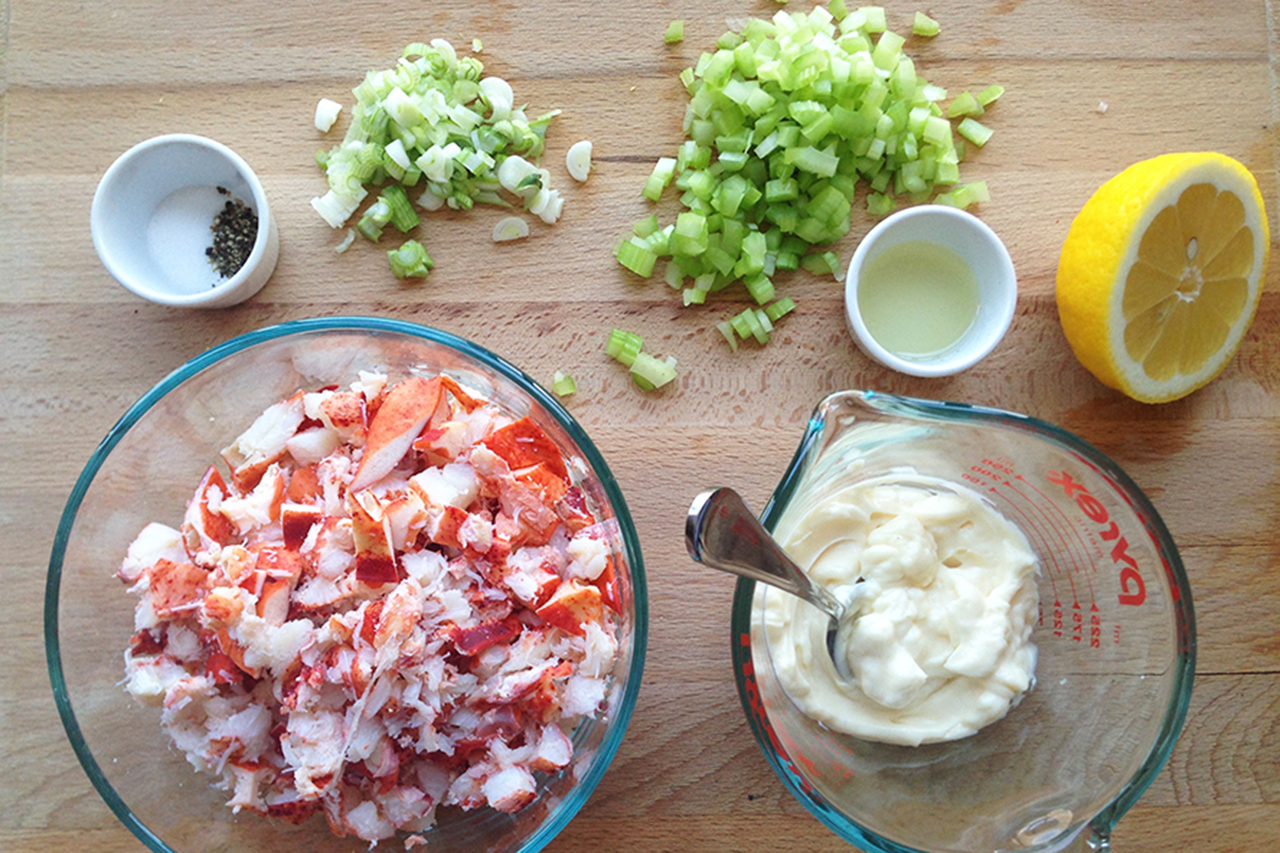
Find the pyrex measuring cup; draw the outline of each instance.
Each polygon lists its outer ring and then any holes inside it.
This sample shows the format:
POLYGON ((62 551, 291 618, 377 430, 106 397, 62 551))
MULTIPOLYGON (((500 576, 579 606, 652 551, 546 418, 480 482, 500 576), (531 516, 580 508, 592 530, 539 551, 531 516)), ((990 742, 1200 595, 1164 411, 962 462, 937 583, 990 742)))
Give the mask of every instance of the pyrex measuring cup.
POLYGON ((1035 685, 1007 716, 963 740, 909 747, 870 742, 833 732, 801 714, 778 683, 760 621, 766 597, 787 595, 752 581, 739 580, 733 608, 733 652, 739 691, 754 734, 776 772, 800 802, 837 834, 869 852, 988 853, 1015 851, 1108 850, 1110 830, 1153 780, 1172 750, 1185 718, 1194 670, 1195 632, 1190 590, 1174 543, 1149 500, 1113 462, 1081 440, 1042 421, 996 410, 860 391, 832 394, 816 408, 798 451, 761 517, 771 531, 790 513, 801 513, 855 480, 895 473, 925 475, 968 486, 1021 528, 1042 563, 1039 576, 1040 615, 1032 638, 1039 650, 1035 685))

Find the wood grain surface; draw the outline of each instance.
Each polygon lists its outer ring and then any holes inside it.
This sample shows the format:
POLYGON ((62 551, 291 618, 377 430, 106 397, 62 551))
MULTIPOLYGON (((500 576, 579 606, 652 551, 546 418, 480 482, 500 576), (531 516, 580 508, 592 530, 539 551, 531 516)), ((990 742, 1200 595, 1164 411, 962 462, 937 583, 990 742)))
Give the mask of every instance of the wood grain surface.
MULTIPOLYGON (((977 212, 1004 238, 1019 272, 1019 301, 1010 334, 986 361, 953 379, 915 380, 875 366, 855 349, 841 321, 842 287, 801 272, 784 284, 800 305, 768 346, 731 354, 711 325, 743 306, 736 300, 687 311, 660 281, 640 282, 616 265, 610 248, 649 207, 638 192, 656 157, 675 153, 685 101, 677 75, 736 18, 774 14, 775 2, 567 0, 309 3, 3 0, 0 8, 0 358, 6 366, 0 417, 0 650, 0 851, 23 853, 62 848, 131 853, 144 849, 101 802, 73 754, 56 713, 43 655, 43 584, 54 531, 72 484, 98 442, 129 405, 167 373, 210 346, 266 324, 343 313, 392 317, 444 328, 493 349, 547 384, 558 368, 577 377, 579 392, 567 402, 615 471, 638 525, 651 588, 649 656, 639 706, 617 758, 594 796, 548 851, 842 851, 850 848, 795 803, 766 764, 747 728, 731 676, 728 629, 733 580, 690 563, 681 544, 684 514, 693 495, 707 485, 732 484, 759 508, 788 463, 811 407, 829 391, 864 388, 1007 407, 1062 425, 1109 453, 1151 496, 1179 545, 1194 590, 1199 632, 1198 672, 1187 725, 1167 767, 1115 832, 1116 849, 1138 853, 1177 850, 1271 853, 1280 846, 1280 257, 1273 252, 1258 317, 1226 372, 1200 392, 1159 408, 1137 404, 1099 385, 1074 359, 1061 332, 1052 291, 1058 253, 1073 216, 1102 181, 1136 160, 1174 150, 1217 150, 1240 159, 1257 176, 1277 235, 1277 32, 1272 1, 954 0, 887 5, 890 25, 905 32, 917 7, 943 23, 940 37, 907 41, 922 76, 954 91, 1000 82, 1008 92, 985 118, 996 137, 962 167, 965 179, 988 181, 993 199, 977 212), (482 38, 486 71, 506 77, 531 110, 563 109, 548 134, 547 162, 567 198, 563 220, 511 245, 490 242, 500 210, 426 216, 422 233, 438 266, 426 282, 397 282, 371 243, 334 253, 337 237, 308 206, 325 185, 312 155, 333 142, 311 126, 318 97, 346 101, 366 70, 388 66, 408 41, 482 38), (99 177, 121 151, 157 133, 203 133, 233 147, 258 171, 279 222, 281 258, 270 284, 247 304, 221 311, 179 311, 145 303, 116 285, 98 261, 89 236, 89 205, 99 177), (601 349, 611 326, 641 332, 650 351, 679 358, 680 381, 659 393, 642 394, 601 349), (561 165, 567 147, 583 137, 594 141, 595 171, 576 186, 561 165), (661 35, 672 18, 686 20, 683 44, 664 46, 661 35)), ((846 258, 874 222, 858 212, 839 250, 846 258)))

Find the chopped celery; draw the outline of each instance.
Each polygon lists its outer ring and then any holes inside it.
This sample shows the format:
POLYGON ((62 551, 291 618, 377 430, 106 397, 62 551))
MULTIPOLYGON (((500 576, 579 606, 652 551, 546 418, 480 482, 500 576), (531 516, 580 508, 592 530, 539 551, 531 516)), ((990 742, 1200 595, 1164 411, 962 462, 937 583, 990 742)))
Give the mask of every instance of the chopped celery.
POLYGON ((867 197, 867 207, 869 214, 877 216, 883 216, 893 212, 897 207, 895 199, 887 194, 873 193, 869 193, 867 197))
POLYGON ((622 241, 615 251, 615 256, 621 265, 642 277, 649 277, 652 273, 658 256, 647 245, 635 239, 622 241))
POLYGON ((392 272, 397 278, 417 277, 426 278, 434 264, 427 251, 422 244, 414 240, 407 240, 400 248, 387 251, 388 261, 392 272))
POLYGON ((1005 91, 1003 87, 998 85, 991 85, 982 90, 976 97, 977 101, 984 107, 988 106, 1000 97, 1005 91))
POLYGON ((947 113, 948 118, 982 115, 984 111, 983 106, 970 92, 964 91, 954 99, 948 108, 947 113))
POLYGON ((794 310, 796 306, 795 301, 789 297, 782 297, 772 304, 765 306, 764 310, 770 321, 776 324, 779 319, 794 310))
POLYGON ((675 365, 672 360, 662 361, 647 353, 639 352, 629 366, 633 380, 644 390, 649 391, 662 387, 674 380, 677 374, 675 365))
POLYGON ((555 371, 552 386, 552 391, 559 396, 563 397, 571 395, 577 391, 576 383, 572 376, 561 371, 555 371))
MULTIPOLYGON (((904 51, 907 39, 888 28, 884 6, 865 6, 851 11, 847 0, 836 0, 830 8, 801 12, 778 11, 770 20, 748 19, 718 40, 679 76, 687 95, 683 127, 686 137, 673 156, 658 160, 641 193, 655 203, 674 182, 681 203, 673 223, 657 212, 636 223, 635 236, 622 240, 615 251, 623 267, 651 275, 654 257, 671 257, 662 276, 686 305, 702 304, 708 295, 740 284, 755 305, 785 305, 776 295, 788 272, 804 266, 840 280, 844 273, 837 248, 827 246, 847 234, 860 181, 869 185, 868 212, 879 217, 897 208, 896 195, 915 203, 927 200, 939 185, 957 185, 966 135, 957 137, 944 104, 946 89, 929 84, 904 51)), ((745 336, 766 341, 776 317, 762 307, 717 326, 732 345, 745 336)), ((982 114, 982 102, 966 92, 950 105, 965 116, 982 114)), ((922 13, 913 21, 913 34, 929 36, 939 32, 937 23, 922 13)), ((947 194, 952 202, 975 200, 957 187, 947 194)))
POLYGON ((640 335, 620 329, 612 329, 606 344, 606 354, 629 368, 637 356, 641 351, 643 346, 643 339, 640 335))
POLYGON ((664 35, 664 41, 668 44, 675 44, 683 41, 684 37, 684 21, 680 19, 672 21, 668 26, 664 35))
POLYGON ((933 37, 938 35, 940 31, 940 26, 938 22, 918 10, 915 14, 912 27, 912 34, 923 37, 933 37))
POLYGON ((981 148, 989 140, 993 133, 991 129, 971 118, 966 118, 957 126, 957 133, 967 140, 981 148))
POLYGON ((887 23, 885 9, 879 6, 868 6, 861 7, 856 11, 865 17, 865 24, 862 29, 867 33, 871 34, 884 32, 887 28, 887 23))
POLYGON ((985 180, 959 186, 950 192, 939 194, 935 200, 937 203, 965 209, 974 204, 989 201, 989 193, 985 180))

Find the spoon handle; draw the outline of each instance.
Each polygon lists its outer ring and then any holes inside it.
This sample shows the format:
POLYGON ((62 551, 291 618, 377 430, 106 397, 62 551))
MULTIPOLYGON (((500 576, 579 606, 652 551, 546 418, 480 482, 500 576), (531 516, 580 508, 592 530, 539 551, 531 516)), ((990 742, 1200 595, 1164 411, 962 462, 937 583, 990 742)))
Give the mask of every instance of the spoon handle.
POLYGON ((686 522, 686 547, 692 559, 714 568, 778 587, 817 606, 837 620, 843 608, 827 591, 812 583, 808 577, 787 555, 749 510, 740 496, 730 488, 719 488, 699 494, 692 503, 686 522))

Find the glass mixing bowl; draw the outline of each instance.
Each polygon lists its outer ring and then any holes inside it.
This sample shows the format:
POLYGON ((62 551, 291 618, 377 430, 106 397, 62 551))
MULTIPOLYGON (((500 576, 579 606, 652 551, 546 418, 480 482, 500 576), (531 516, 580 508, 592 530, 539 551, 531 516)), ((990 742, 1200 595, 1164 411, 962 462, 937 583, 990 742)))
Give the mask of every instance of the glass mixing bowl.
POLYGON ((638 539, 623 496, 598 450, 565 409, 525 373, 479 346, 444 332, 408 323, 372 318, 330 318, 292 322, 248 333, 209 350, 170 374, 137 402, 105 437, 74 487, 57 530, 46 588, 45 631, 48 665, 56 702, 72 746, 93 784, 120 820, 147 846, 158 853, 211 853, 215 851, 342 853, 368 850, 367 842, 334 836, 320 815, 298 826, 225 807, 229 793, 212 788, 211 777, 196 773, 160 729, 159 709, 142 706, 121 687, 124 651, 133 632, 135 600, 114 575, 133 537, 152 519, 177 526, 196 483, 225 446, 271 404, 296 390, 354 381, 358 370, 380 370, 396 381, 416 372, 446 372, 517 416, 533 417, 567 457, 582 461, 580 486, 593 500, 599 519, 615 518, 620 535, 613 545, 620 586, 619 651, 602 711, 573 730, 574 761, 556 775, 540 774, 537 800, 514 816, 486 808, 466 812, 442 806, 438 825, 426 833, 431 851, 534 852, 546 845, 582 807, 602 777, 619 746, 635 706, 645 658, 647 631, 646 587, 638 539))
POLYGON ((1024 533, 1039 559, 1040 616, 1031 638, 1038 648, 1035 685, 1006 716, 965 739, 912 747, 876 743, 836 733, 806 717, 787 696, 775 674, 761 618, 769 597, 788 594, 749 580, 738 581, 732 613, 733 658, 740 696, 754 735, 774 770, 801 803, 834 832, 862 849, 879 853, 980 853, 1109 849, 1109 832, 1155 777, 1173 749, 1190 700, 1195 654, 1195 630, 1190 588, 1174 543, 1151 503, 1115 463, 1075 436, 1041 421, 1003 411, 861 391, 832 394, 815 409, 798 451, 761 517, 771 533, 853 482, 888 474, 909 481, 916 474, 960 484, 981 495, 1024 533))

